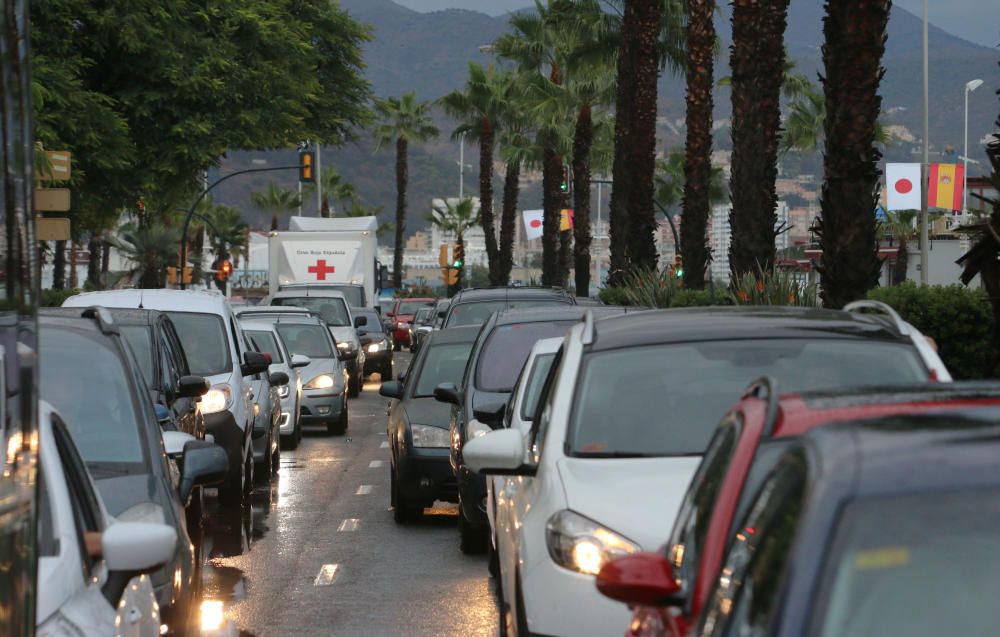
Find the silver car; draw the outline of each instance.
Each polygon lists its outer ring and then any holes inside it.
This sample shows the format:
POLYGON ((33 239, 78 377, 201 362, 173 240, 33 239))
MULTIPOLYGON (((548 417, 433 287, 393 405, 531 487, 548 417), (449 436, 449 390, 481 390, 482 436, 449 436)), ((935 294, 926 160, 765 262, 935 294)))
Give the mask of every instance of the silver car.
POLYGON ((259 351, 270 356, 271 361, 270 372, 283 372, 289 377, 289 382, 278 387, 282 409, 279 423, 279 429, 282 443, 291 449, 296 449, 302 439, 302 431, 299 417, 303 383, 298 371, 309 365, 310 361, 306 356, 292 357, 281 340, 273 321, 262 317, 241 318, 241 324, 247 337, 259 351))

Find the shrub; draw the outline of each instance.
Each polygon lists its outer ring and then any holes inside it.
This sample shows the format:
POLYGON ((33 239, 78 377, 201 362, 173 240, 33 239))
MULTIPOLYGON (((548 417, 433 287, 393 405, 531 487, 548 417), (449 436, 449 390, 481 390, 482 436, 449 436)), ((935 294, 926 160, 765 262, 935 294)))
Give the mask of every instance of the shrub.
POLYGON ((710 289, 698 290, 681 289, 673 296, 671 307, 677 308, 690 307, 698 307, 728 305, 734 305, 727 287, 716 286, 710 289))
POLYGON ((755 273, 746 273, 731 283, 731 295, 733 304, 744 305, 816 306, 818 297, 816 284, 803 284, 791 273, 777 270, 759 271, 755 273))
POLYGON ((624 287, 629 305, 652 308, 669 308, 674 296, 681 288, 681 282, 668 270, 660 271, 653 269, 644 269, 627 273, 624 278, 624 287))
POLYGON ((869 294, 869 298, 886 303, 895 309, 903 319, 937 342, 939 354, 955 379, 978 379, 991 377, 997 357, 992 342, 993 318, 988 296, 981 290, 972 290, 960 285, 920 287, 909 281, 900 285, 874 289, 869 294))
POLYGON ((626 288, 620 287, 614 287, 608 286, 600 289, 598 293, 598 297, 605 305, 620 306, 627 306, 631 305, 626 288))
POLYGON ((45 289, 41 291, 41 307, 61 307, 62 303, 69 297, 80 293, 80 290, 74 289, 45 289))

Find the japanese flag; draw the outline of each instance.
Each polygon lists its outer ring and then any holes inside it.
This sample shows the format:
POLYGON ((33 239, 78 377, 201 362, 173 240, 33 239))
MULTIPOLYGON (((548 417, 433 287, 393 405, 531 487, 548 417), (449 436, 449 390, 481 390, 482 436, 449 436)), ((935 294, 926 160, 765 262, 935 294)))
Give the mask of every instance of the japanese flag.
POLYGON ((543 234, 543 210, 523 210, 523 219, 526 239, 529 240, 541 238, 543 234))
POLYGON ((888 211, 908 210, 919 210, 921 206, 921 167, 919 163, 886 163, 887 203, 886 207, 888 211))

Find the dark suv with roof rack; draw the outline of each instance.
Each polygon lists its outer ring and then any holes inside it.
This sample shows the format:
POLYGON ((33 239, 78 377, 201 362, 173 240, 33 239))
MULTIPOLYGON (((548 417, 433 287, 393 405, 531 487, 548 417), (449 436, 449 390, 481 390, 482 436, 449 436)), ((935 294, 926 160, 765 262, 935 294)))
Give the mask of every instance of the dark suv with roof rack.
POLYGON ((446 310, 444 310, 442 328, 483 324, 495 312, 504 310, 559 305, 576 305, 576 298, 566 291, 559 288, 525 287, 490 287, 486 288, 471 288, 459 291, 451 300, 446 310))

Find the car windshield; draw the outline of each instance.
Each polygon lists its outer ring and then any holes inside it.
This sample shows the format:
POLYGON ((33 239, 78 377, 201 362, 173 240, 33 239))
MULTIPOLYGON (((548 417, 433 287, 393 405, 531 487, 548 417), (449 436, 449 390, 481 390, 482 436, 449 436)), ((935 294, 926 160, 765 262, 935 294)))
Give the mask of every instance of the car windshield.
POLYGON ((306 324, 278 324, 276 328, 290 355, 300 354, 311 358, 334 358, 333 345, 328 331, 322 325, 306 324))
POLYGON ((811 634, 823 637, 849 637, 873 635, 905 635, 909 637, 929 637, 941 635, 987 635, 996 633, 996 574, 1000 567, 1000 492, 985 489, 960 492, 941 492, 860 500, 848 505, 841 517, 825 571, 826 581, 819 599, 825 610, 813 615, 816 625, 811 634))
POLYGON ((272 305, 301 307, 312 311, 330 326, 336 327, 351 326, 350 314, 344 299, 333 297, 284 297, 272 299, 272 305))
POLYGON ((399 304, 396 312, 397 316, 406 315, 414 315, 421 309, 428 306, 428 304, 433 303, 433 301, 401 301, 399 304))
POLYGON ((246 334, 251 340, 256 349, 262 353, 268 354, 271 358, 273 363, 284 363, 280 348, 273 333, 268 331, 247 330, 246 334))
POLYGON ((66 424, 81 455, 88 465, 102 465, 143 464, 144 459, 140 428, 142 420, 125 361, 114 349, 108 338, 82 330, 42 327, 40 337, 40 376, 41 398, 51 403, 66 424))
POLYGON ((217 315, 183 312, 168 312, 174 324, 189 364, 191 374, 207 377, 231 372, 232 366, 228 341, 223 321, 217 315))
POLYGON ((566 305, 564 301, 553 299, 525 300, 513 299, 507 300, 497 299, 499 300, 461 303, 454 306, 447 318, 446 327, 452 327, 476 325, 481 325, 495 312, 510 309, 551 306, 556 305, 566 305))
POLYGON ((703 342, 637 347, 587 354, 577 387, 569 441, 573 454, 584 456, 649 456, 694 455, 703 453, 717 423, 750 382, 766 374, 774 378, 782 392, 844 387, 926 382, 927 372, 913 347, 884 341, 835 339, 760 339, 703 342), (620 382, 624 371, 629 382, 620 382))
POLYGON ((329 287, 342 293, 347 303, 352 307, 362 308, 366 306, 365 292, 362 286, 348 285, 340 286, 334 285, 329 287))
POLYGON ((152 356, 152 343, 151 330, 150 326, 128 325, 120 326, 121 333, 132 350, 141 371, 147 383, 151 385, 155 384, 152 356))
POLYGON ((432 323, 435 315, 435 308, 431 306, 429 307, 424 307, 417 311, 414 320, 414 322, 420 325, 432 323))
POLYGON ((428 349, 415 381, 415 387, 412 397, 417 398, 433 396, 434 389, 441 383, 453 383, 458 385, 461 381, 472 347, 472 343, 449 343, 433 345, 428 349))
POLYGON ((521 421, 530 422, 533 418, 539 397, 555 356, 555 353, 537 355, 528 376, 520 411, 521 421))
POLYGON ((366 317, 368 323, 356 329, 359 334, 375 334, 382 333, 384 329, 381 321, 381 317, 375 312, 356 312, 354 317, 362 316, 366 317))
POLYGON ((514 385, 535 343, 540 340, 564 335, 576 321, 539 321, 535 322, 507 325, 499 325, 490 333, 483 348, 478 354, 475 384, 476 389, 489 392, 510 392, 514 385))

